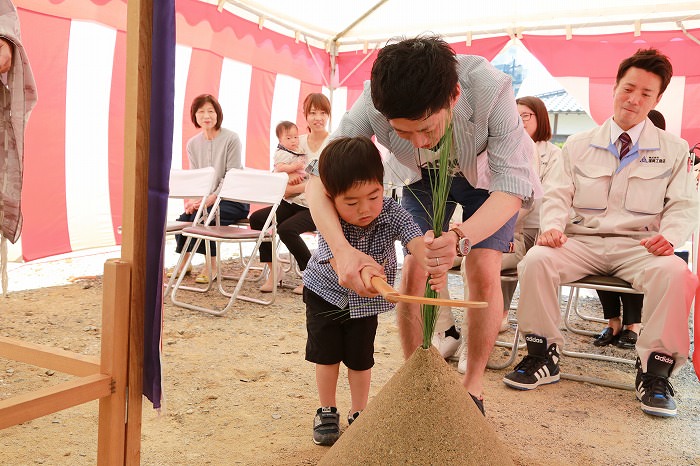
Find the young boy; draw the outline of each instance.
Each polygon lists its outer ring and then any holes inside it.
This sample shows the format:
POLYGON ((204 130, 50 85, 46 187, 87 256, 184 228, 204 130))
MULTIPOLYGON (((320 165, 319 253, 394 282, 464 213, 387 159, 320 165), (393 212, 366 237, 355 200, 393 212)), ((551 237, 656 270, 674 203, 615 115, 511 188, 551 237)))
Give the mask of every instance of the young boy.
MULTIPOLYGON (((306 360, 316 364, 316 378, 321 407, 316 412, 313 425, 313 441, 320 445, 332 445, 340 435, 338 412, 336 406, 336 387, 341 360, 347 367, 351 398, 351 406, 348 416, 348 424, 352 423, 367 406, 378 314, 392 309, 394 305, 379 297, 365 298, 339 285, 335 260, 325 239, 321 235, 318 248, 312 256, 303 275, 307 320, 307 333, 306 360)), ((335 139, 323 150, 318 161, 320 179, 338 214, 343 234, 352 246, 369 255, 383 266, 387 282, 393 283, 396 275, 395 241, 399 240, 416 258, 420 264, 425 264, 425 252, 421 230, 409 214, 392 199, 383 197, 383 184, 384 168, 377 148, 367 137, 335 139)), ((429 279, 434 289, 442 288, 446 282, 446 274, 429 279)), ((368 289, 374 290, 370 283, 372 269, 366 267, 361 273, 368 289)))
POLYGON ((289 184, 292 185, 300 183, 308 176, 304 170, 308 162, 306 155, 299 152, 299 143, 298 128, 293 122, 287 121, 282 121, 276 127, 276 135, 278 138, 278 145, 273 160, 275 172, 284 172, 289 174, 289 184))

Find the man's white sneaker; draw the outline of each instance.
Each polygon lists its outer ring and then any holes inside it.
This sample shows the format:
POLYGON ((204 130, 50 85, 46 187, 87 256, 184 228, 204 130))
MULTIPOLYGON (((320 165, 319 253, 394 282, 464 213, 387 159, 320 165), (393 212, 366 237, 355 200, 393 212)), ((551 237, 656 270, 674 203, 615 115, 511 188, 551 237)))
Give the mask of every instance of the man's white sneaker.
MULTIPOLYGON (((456 352, 460 345, 461 338, 456 338, 451 335, 446 335, 446 332, 435 332, 433 336, 431 341, 433 346, 435 346, 443 358, 447 359, 453 356, 456 352)), ((448 329, 448 331, 452 329, 448 329)))
POLYGON ((506 316, 504 316, 501 322, 499 330, 499 334, 505 332, 510 329, 510 324, 509 319, 507 314, 506 316))
POLYGON ((457 366, 457 370, 460 374, 464 374, 466 371, 467 361, 466 357, 467 349, 466 340, 462 337, 462 342, 458 350, 459 358, 458 364, 457 366))

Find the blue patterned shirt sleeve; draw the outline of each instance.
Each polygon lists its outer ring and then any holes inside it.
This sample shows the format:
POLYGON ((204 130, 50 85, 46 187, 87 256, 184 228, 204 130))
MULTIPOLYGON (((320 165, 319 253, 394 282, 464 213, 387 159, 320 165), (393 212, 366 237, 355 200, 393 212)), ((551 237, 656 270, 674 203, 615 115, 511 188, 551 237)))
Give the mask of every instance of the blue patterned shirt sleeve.
MULTIPOLYGON (((353 247, 369 255, 377 262, 384 265, 385 273, 390 284, 395 283, 397 264, 395 241, 399 240, 404 247, 414 238, 422 236, 420 229, 409 214, 392 199, 384 198, 382 212, 370 225, 364 228, 349 224, 341 220, 341 226, 345 236, 353 247)), ((394 305, 380 297, 365 298, 350 290, 339 285, 338 278, 329 261, 333 256, 324 238, 320 235, 318 248, 311 257, 303 276, 306 287, 340 309, 349 308, 351 318, 371 316, 393 309, 394 305)))

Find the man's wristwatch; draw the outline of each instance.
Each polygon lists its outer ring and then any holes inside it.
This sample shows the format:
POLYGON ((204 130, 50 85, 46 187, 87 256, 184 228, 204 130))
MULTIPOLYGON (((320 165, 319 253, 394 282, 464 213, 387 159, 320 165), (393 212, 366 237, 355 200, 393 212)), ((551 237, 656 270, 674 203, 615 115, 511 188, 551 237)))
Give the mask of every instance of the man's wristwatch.
POLYGON ((456 246, 457 256, 462 257, 468 255, 471 249, 471 243, 469 239, 465 235, 461 229, 455 227, 449 230, 449 231, 453 232, 457 235, 458 239, 456 246))

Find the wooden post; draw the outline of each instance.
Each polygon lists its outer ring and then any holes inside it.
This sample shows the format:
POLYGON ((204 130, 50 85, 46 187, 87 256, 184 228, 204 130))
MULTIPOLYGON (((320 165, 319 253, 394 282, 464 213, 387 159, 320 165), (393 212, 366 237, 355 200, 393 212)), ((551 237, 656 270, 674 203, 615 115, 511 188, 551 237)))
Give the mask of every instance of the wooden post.
POLYGON ((144 303, 145 299, 146 237, 148 212, 149 145, 150 123, 152 38, 153 0, 129 0, 127 8, 127 51, 124 168, 122 259, 131 265, 131 282, 128 361, 128 387, 125 454, 124 464, 140 465, 140 458, 144 341, 144 303))
POLYGON ((109 397, 101 398, 99 404, 98 447, 97 462, 101 465, 123 465, 125 452, 126 397, 128 354, 131 276, 129 264, 120 260, 107 261, 104 268, 103 291, 101 357, 101 373, 112 375, 112 393, 109 397))

